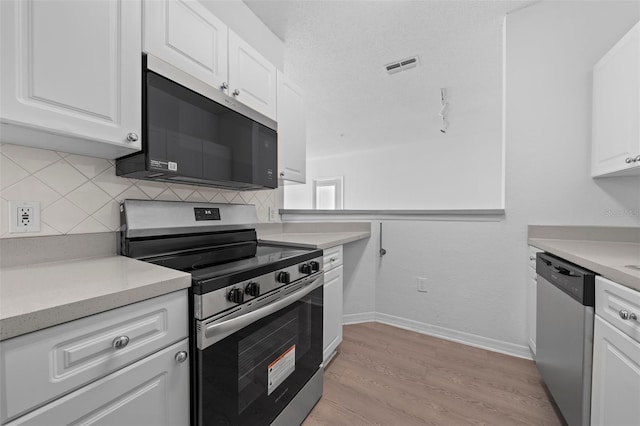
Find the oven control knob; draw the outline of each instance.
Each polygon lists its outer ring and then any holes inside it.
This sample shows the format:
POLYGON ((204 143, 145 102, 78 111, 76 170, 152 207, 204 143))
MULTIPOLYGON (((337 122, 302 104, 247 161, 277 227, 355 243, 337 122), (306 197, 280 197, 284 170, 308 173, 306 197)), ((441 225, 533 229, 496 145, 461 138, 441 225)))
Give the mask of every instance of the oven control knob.
POLYGON ((311 268, 310 264, 304 263, 305 264, 301 264, 299 268, 300 273, 306 274, 310 274, 311 272, 311 268))
POLYGON ((234 288, 229 291, 227 297, 230 302, 237 303, 243 303, 244 299, 244 292, 239 288, 234 288))
POLYGON ((281 283, 288 284, 290 283, 290 273, 285 271, 282 271, 278 273, 277 277, 277 281, 281 283))
POLYGON ((317 272, 320 270, 320 266, 319 262, 315 261, 310 261, 309 264, 311 268, 311 272, 317 272))
POLYGON ((245 289, 245 293, 250 296, 256 297, 259 296, 260 292, 260 286, 258 283, 254 282, 250 282, 246 285, 245 289))

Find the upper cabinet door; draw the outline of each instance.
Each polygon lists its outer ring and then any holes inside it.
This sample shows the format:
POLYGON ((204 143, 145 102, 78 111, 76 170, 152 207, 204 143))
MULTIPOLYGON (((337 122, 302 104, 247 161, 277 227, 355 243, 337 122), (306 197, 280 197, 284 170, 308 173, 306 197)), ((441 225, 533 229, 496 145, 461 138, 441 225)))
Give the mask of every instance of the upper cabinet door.
POLYGON ((140 149, 141 115, 141 6, 139 2, 126 0, 66 1, 15 0, 1 2, 1 90, 1 114, 3 125, 3 142, 28 144, 46 148, 114 158, 140 149))
POLYGON ((229 95, 251 108, 276 121, 276 67, 272 64, 236 34, 229 29, 229 67, 229 95))
POLYGON ((227 26, 215 16, 199 2, 194 0, 146 0, 144 4, 144 51, 162 59, 189 74, 214 87, 221 88, 227 81, 227 26))
POLYGON ((277 101, 278 143, 278 166, 279 178, 285 181, 302 183, 306 183, 306 129, 304 103, 301 89, 289 80, 286 75, 278 71, 277 76, 277 101))
POLYGON ((592 150, 592 176, 621 175, 640 174, 640 22, 616 44, 593 68, 593 119, 592 150))

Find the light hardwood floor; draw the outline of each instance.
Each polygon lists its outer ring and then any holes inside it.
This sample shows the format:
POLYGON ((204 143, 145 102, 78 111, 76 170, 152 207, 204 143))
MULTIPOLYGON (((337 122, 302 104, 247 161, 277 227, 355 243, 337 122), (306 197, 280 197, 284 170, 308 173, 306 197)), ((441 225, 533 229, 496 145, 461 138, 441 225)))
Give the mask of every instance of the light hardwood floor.
POLYGON ((377 323, 344 326, 344 338, 337 355, 325 371, 324 395, 304 422, 304 426, 327 425, 451 425, 474 424, 497 425, 563 425, 548 396, 533 362, 416 333, 377 323))

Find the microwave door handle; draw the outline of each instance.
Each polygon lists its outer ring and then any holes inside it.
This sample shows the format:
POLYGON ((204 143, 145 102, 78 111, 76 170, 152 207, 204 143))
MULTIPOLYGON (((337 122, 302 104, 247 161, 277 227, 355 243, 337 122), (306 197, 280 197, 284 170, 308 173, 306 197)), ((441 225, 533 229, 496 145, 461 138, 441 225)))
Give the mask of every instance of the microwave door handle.
POLYGON ((240 316, 204 327, 204 333, 202 341, 202 345, 198 345, 201 350, 215 343, 258 320, 267 316, 301 299, 317 288, 324 284, 323 274, 310 279, 314 281, 301 289, 283 298, 256 310, 240 316))

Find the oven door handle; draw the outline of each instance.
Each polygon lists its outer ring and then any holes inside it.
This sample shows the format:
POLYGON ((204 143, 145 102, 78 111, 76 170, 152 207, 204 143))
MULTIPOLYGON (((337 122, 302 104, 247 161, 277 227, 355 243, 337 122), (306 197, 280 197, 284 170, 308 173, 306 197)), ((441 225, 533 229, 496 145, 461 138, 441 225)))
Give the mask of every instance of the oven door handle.
POLYGON ((281 299, 250 312, 233 318, 205 326, 204 331, 199 337, 198 342, 198 348, 203 349, 217 342, 249 325, 254 322, 267 316, 301 299, 316 289, 324 284, 324 277, 322 273, 319 276, 311 277, 302 283, 302 288, 281 299))

